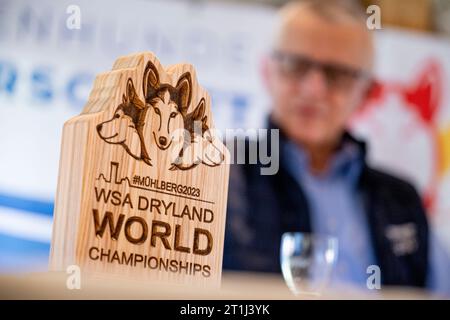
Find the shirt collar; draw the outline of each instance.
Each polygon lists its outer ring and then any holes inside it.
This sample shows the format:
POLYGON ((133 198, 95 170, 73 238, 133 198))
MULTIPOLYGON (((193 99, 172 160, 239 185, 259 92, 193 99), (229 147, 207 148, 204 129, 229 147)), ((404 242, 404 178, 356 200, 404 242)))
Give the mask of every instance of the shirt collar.
MULTIPOLYGON (((342 178, 347 179, 350 183, 355 184, 358 182, 365 160, 366 150, 366 146, 364 142, 356 139, 349 133, 345 132, 342 137, 340 145, 336 152, 332 157, 330 166, 324 174, 319 177, 325 178, 342 178)), ((286 165, 291 174, 309 174, 309 160, 304 150, 286 137, 286 136, 280 128, 280 153, 281 159, 286 165)), ((279 129, 277 125, 272 120, 269 116, 268 123, 270 129, 279 129)))

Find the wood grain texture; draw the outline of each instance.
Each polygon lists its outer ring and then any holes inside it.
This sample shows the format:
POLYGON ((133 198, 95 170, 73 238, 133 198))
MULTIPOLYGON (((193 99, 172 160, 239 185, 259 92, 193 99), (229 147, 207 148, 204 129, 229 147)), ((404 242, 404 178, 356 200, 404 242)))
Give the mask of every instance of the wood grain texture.
POLYGON ((188 64, 177 64, 165 69, 152 53, 138 53, 117 59, 111 71, 97 75, 87 103, 80 115, 64 123, 50 260, 50 270, 64 270, 68 265, 77 264, 84 272, 114 275, 167 283, 207 286, 219 286, 221 276, 229 168, 229 153, 214 131, 211 110, 211 100, 206 90, 199 86, 194 68, 188 64))

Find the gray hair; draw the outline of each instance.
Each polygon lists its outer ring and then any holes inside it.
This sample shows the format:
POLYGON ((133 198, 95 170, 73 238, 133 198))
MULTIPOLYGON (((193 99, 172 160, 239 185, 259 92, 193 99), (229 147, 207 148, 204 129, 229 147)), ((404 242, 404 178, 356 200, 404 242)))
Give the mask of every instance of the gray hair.
MULTIPOLYGON (((272 40, 272 47, 276 48, 281 35, 287 24, 296 19, 305 12, 308 14, 312 14, 317 16, 325 21, 335 24, 352 24, 366 31, 373 54, 373 34, 367 28, 366 22, 367 20, 366 12, 360 2, 353 0, 298 0, 289 2, 286 4, 279 10, 271 36, 272 40)), ((370 64, 372 65, 373 61, 373 57, 371 53, 370 64)))
POLYGON ((336 23, 348 21, 349 19, 355 22, 364 23, 365 25, 366 18, 365 11, 361 3, 355 0, 300 0, 289 2, 281 8, 280 12, 281 16, 290 11, 295 11, 303 9, 308 9, 312 12, 332 22, 336 23))

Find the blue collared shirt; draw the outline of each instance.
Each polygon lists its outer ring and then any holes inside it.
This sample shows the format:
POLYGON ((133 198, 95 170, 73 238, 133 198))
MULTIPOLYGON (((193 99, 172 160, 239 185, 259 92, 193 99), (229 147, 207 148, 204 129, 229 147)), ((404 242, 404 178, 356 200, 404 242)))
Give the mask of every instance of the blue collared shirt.
POLYGON ((332 277, 332 284, 345 285, 353 285, 359 287, 366 287, 367 275, 367 267, 376 263, 374 252, 370 237, 369 227, 361 196, 358 190, 357 185, 363 163, 363 153, 356 144, 345 142, 338 152, 334 155, 326 172, 319 175, 313 175, 309 169, 309 161, 304 151, 292 142, 288 142, 282 151, 283 159, 290 173, 296 180, 302 188, 308 201, 311 214, 312 229, 314 233, 335 236, 338 240, 338 257, 332 277))
MULTIPOLYGON (((333 236, 338 239, 338 258, 331 281, 333 285, 351 285, 365 289, 368 276, 367 267, 376 264, 376 259, 371 240, 368 220, 357 185, 364 161, 362 152, 358 146, 349 141, 343 144, 342 148, 334 155, 326 172, 319 175, 313 175, 309 169, 309 161, 304 151, 292 142, 287 142, 281 153, 288 170, 305 192, 311 212, 312 229, 315 233, 333 236)), ((429 271, 427 284, 429 289, 436 293, 450 296, 450 257, 434 233, 430 230, 429 271)))

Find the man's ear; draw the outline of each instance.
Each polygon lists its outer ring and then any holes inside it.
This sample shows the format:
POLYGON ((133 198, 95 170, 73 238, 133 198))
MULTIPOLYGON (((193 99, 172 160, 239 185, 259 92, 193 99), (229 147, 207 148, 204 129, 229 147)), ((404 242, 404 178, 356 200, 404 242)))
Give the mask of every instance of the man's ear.
POLYGON ((269 91, 270 91, 270 68, 271 68, 270 64, 272 63, 271 58, 268 54, 267 54, 263 56, 260 61, 260 74, 265 88, 269 91))
POLYGON ((180 77, 176 86, 178 92, 179 102, 179 106, 182 113, 186 113, 190 104, 191 100, 192 86, 191 77, 191 73, 187 72, 180 77))
POLYGON ((154 91, 155 90, 159 87, 159 74, 155 65, 150 61, 149 61, 146 66, 145 71, 144 69, 143 84, 143 89, 144 97, 148 97, 149 93, 154 91))
POLYGON ((372 79, 367 85, 365 89, 365 91, 362 95, 360 103, 356 106, 356 114, 358 114, 362 113, 371 105, 381 99, 384 93, 384 89, 382 83, 376 80, 372 79))
POLYGON ((376 80, 371 80, 367 87, 364 102, 366 103, 371 102, 371 101, 380 99, 383 94, 383 87, 382 83, 376 80))

